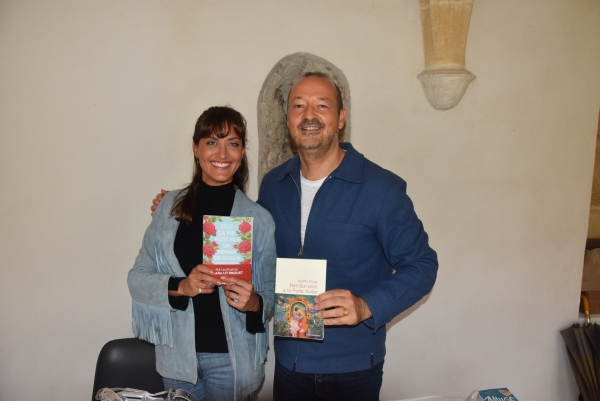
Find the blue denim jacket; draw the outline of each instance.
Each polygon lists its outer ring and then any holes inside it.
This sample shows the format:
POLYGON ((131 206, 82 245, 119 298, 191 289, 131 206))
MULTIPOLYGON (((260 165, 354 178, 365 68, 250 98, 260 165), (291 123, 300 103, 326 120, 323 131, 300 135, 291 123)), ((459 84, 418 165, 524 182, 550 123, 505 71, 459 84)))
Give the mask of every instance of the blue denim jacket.
MULTIPOLYGON (((197 359, 195 353, 194 311, 191 299, 186 311, 172 309, 168 299, 168 281, 170 277, 186 277, 172 249, 179 223, 169 214, 178 191, 172 191, 165 195, 144 235, 142 247, 128 276, 128 285, 133 301, 133 331, 135 336, 155 344, 157 370, 162 376, 192 383, 197 382, 197 359)), ((269 213, 250 199, 241 191, 237 189, 231 216, 254 216, 253 239, 253 258, 252 281, 256 293, 260 294, 263 300, 263 319, 266 333, 249 334, 246 330, 246 314, 227 305, 222 288, 218 288, 229 353, 235 376, 235 399, 242 398, 257 389, 264 377, 264 365, 268 344, 268 318, 272 313, 274 304, 275 260, 274 223, 269 213)))
POLYGON ((348 143, 339 144, 346 152, 341 164, 325 180, 315 196, 308 219, 302 253, 300 220, 301 210, 300 161, 298 155, 269 172, 262 180, 258 202, 270 212, 276 224, 276 244, 278 257, 290 258, 327 259, 326 289, 347 289, 365 300, 373 316, 355 326, 325 326, 324 341, 309 341, 276 336, 274 343, 276 359, 288 369, 303 373, 326 374, 365 370, 382 361, 385 355, 386 325, 397 315, 411 306, 431 290, 435 281, 438 266, 436 253, 428 246, 428 237, 406 193, 406 183, 401 178, 369 161, 348 143))

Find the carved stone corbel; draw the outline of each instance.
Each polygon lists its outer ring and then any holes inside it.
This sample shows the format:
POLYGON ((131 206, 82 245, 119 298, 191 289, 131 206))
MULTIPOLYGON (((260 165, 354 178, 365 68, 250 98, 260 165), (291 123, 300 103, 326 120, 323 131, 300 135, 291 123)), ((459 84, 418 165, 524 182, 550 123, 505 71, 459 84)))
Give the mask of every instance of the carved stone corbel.
POLYGON ((469 23, 474 0, 419 0, 422 25, 425 61, 425 70, 417 76, 421 82, 426 96, 430 104, 437 110, 446 110, 455 106, 459 103, 469 84, 476 77, 465 68, 465 55, 469 23))

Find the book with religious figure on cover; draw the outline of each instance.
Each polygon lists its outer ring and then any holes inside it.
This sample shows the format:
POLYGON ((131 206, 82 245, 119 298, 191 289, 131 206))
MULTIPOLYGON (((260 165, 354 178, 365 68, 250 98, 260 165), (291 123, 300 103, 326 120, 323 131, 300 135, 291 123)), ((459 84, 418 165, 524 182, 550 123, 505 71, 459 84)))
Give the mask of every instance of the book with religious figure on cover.
POLYGON ((325 291, 326 271, 326 260, 296 259, 278 258, 276 266, 275 307, 273 322, 273 331, 275 336, 290 337, 301 339, 324 340, 324 326, 323 319, 316 317, 317 311, 314 307, 314 298, 325 291))
POLYGON ((252 249, 253 217, 238 217, 203 215, 203 264, 208 266, 215 271, 215 276, 232 276, 239 277, 249 282, 251 281, 252 274, 252 249))
POLYGON ((506 388, 495 388, 497 389, 480 390, 478 393, 478 401, 518 401, 516 397, 512 393, 511 391, 506 388))

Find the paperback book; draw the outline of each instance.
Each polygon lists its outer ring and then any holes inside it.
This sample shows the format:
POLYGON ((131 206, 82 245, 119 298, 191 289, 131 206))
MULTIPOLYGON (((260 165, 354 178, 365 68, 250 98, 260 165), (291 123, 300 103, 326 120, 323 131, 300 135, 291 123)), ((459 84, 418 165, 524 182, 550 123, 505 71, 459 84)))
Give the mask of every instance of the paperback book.
POLYGON ((481 390, 478 393, 478 401, 518 401, 516 397, 506 388, 499 388, 495 389, 481 390))
POLYGON ((250 282, 252 275, 252 249, 253 217, 237 217, 204 215, 203 218, 203 264, 211 267, 215 272, 215 276, 232 276, 239 277, 250 282))
POLYGON ((326 273, 326 260, 296 259, 278 258, 276 266, 275 307, 273 324, 275 336, 290 337, 301 339, 324 340, 324 324, 322 319, 316 316, 318 311, 314 308, 314 298, 325 291, 326 273))

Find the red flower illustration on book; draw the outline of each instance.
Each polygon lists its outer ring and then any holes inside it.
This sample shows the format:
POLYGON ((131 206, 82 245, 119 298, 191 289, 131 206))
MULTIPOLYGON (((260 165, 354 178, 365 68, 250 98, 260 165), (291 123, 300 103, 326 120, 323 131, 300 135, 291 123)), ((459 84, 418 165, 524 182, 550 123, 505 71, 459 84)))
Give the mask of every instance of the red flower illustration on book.
POLYGON ((211 259, 214 255, 215 254, 215 250, 212 244, 207 244, 203 246, 203 251, 204 257, 211 259))
POLYGON ((242 261, 241 264, 250 264, 252 263, 251 259, 246 259, 242 261))
POLYGON ((252 248, 251 243, 248 241, 241 241, 239 244, 238 249, 239 253, 244 254, 250 252, 252 248))
POLYGON ((203 223, 203 232, 209 236, 216 235, 217 231, 216 228, 212 222, 208 221, 207 221, 203 223))
POLYGON ((243 234, 245 234, 251 231, 252 227, 248 222, 244 221, 239 225, 239 231, 243 234))

